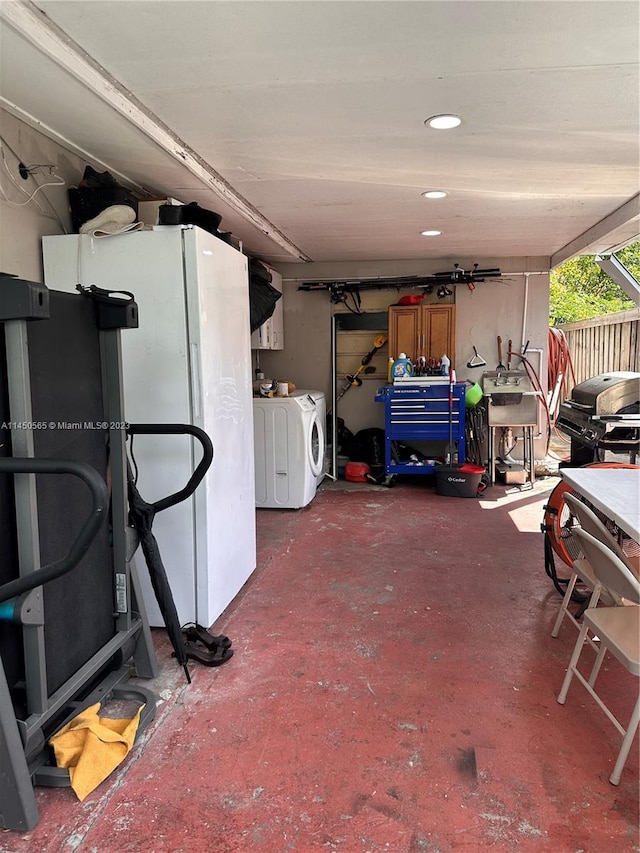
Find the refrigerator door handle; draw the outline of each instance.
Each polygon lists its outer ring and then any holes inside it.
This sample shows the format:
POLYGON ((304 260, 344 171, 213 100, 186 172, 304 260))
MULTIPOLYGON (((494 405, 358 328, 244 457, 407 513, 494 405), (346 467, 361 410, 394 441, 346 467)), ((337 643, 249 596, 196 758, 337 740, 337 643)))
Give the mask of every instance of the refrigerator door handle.
POLYGON ((202 414, 202 408, 201 404, 202 394, 201 382, 200 359, 199 347, 197 343, 191 343, 191 382, 192 394, 193 416, 196 419, 201 418, 202 414))

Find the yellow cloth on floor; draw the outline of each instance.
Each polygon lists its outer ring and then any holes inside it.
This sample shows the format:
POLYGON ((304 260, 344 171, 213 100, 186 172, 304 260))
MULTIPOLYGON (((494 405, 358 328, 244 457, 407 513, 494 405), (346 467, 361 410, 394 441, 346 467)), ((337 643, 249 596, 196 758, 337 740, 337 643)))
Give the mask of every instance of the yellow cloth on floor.
POLYGON ((99 785, 124 759, 132 747, 138 728, 142 705, 132 719, 111 719, 97 716, 101 703, 96 703, 85 710, 67 724, 48 741, 54 750, 57 766, 69 769, 71 786, 81 801, 99 785))

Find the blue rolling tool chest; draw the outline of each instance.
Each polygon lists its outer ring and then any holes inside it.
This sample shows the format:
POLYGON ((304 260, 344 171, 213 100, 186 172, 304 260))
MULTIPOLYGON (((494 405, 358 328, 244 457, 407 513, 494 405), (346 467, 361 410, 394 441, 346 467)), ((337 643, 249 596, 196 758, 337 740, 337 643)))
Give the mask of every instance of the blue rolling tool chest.
POLYGON ((375 400, 385 404, 385 469, 387 474, 429 474, 435 471, 434 463, 416 464, 400 463, 394 460, 393 441, 410 442, 442 442, 444 455, 450 438, 450 418, 452 423, 451 434, 452 440, 457 450, 458 463, 465 463, 465 383, 455 383, 451 411, 449 407, 449 383, 439 383, 428 385, 390 385, 380 388, 376 394, 375 400))

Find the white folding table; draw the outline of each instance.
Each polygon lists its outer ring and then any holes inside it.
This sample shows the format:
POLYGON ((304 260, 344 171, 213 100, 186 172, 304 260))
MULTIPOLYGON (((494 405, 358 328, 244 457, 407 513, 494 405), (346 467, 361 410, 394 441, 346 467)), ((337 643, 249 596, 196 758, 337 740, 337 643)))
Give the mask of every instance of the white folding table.
POLYGON ((584 467, 580 468, 564 468, 559 472, 566 483, 587 500, 636 542, 640 542, 640 469, 624 468, 605 468, 584 467))

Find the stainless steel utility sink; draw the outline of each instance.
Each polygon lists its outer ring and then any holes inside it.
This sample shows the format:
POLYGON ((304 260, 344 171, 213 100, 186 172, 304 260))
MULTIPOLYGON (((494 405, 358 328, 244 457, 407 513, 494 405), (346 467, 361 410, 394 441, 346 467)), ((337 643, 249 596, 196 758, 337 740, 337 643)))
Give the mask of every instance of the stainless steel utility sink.
POLYGON ((533 389, 528 374, 522 371, 505 371, 484 372, 481 383, 487 412, 487 422, 489 426, 528 426, 537 424, 537 399, 540 393, 533 389))

